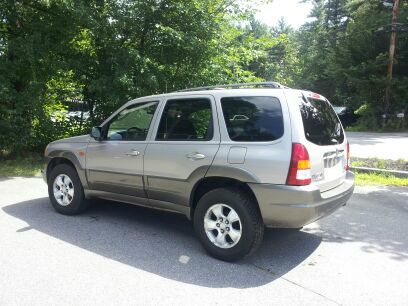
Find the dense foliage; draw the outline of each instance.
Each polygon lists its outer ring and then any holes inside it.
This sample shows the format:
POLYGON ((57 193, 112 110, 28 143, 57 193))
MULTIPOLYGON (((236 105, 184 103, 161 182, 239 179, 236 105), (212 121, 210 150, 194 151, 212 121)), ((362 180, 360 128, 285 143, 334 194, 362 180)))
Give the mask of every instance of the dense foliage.
MULTIPOLYGON (((282 21, 271 29, 254 19, 253 9, 258 3, 229 0, 48 0, 0 0, 0 150, 17 152, 24 148, 32 150, 42 149, 50 140, 84 132, 93 124, 97 124, 114 110, 130 99, 145 95, 167 92, 188 87, 224 83, 275 80, 290 86, 311 89, 321 93, 337 104, 353 106, 375 118, 372 128, 378 127, 376 114, 382 110, 388 47, 389 32, 376 30, 390 23, 390 11, 379 1, 347 0, 314 0, 311 20, 295 32, 282 21), (79 121, 60 115, 71 101, 82 101, 89 111, 90 119, 79 121)), ((402 31, 398 36, 391 112, 406 111, 408 98, 408 56, 407 33, 402 31)), ((406 0, 401 3, 400 20, 405 23, 408 17, 406 0)))
MULTIPOLYGON (((315 19, 306 24, 296 33, 302 55, 303 69, 302 80, 298 81, 300 86, 309 88, 320 92, 330 99, 334 104, 351 106, 363 115, 360 123, 366 128, 375 130, 384 123, 379 118, 384 111, 384 96, 391 25, 391 8, 384 5, 385 1, 369 0, 316 0, 311 15, 315 19)), ((400 1, 399 25, 397 29, 398 36, 393 75, 391 105, 385 127, 397 129, 402 127, 400 120, 396 120, 396 113, 408 112, 408 5, 407 1, 400 1)))

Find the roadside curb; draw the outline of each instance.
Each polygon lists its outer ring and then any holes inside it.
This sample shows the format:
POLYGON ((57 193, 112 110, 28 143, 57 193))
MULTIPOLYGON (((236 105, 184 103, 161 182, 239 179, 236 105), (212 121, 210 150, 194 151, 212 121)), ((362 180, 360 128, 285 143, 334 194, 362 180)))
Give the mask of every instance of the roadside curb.
POLYGON ((362 167, 350 167, 350 169, 356 171, 364 173, 384 173, 393 175, 397 177, 404 178, 408 178, 408 171, 394 170, 380 169, 376 168, 362 167))

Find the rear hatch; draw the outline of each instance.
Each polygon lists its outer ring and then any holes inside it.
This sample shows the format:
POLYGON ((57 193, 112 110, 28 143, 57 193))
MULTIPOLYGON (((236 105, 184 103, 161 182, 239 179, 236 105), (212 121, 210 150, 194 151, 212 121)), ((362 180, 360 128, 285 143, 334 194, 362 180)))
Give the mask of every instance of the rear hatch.
POLYGON ((310 159, 311 167, 312 184, 318 185, 321 191, 325 191, 334 188, 342 183, 345 179, 346 175, 347 151, 347 143, 342 126, 334 110, 328 101, 323 96, 312 93, 305 93, 302 100, 299 103, 304 129, 306 141, 305 145, 308 151, 310 159))

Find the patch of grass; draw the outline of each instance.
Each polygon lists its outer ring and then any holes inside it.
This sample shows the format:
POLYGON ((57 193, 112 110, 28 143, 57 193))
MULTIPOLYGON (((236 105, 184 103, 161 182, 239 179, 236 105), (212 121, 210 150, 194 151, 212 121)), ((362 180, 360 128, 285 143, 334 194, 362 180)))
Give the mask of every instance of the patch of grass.
POLYGON ((363 125, 355 125, 353 126, 347 126, 345 129, 346 132, 361 132, 376 133, 380 133, 399 132, 408 132, 408 129, 400 127, 396 128, 384 127, 370 128, 363 125))
POLYGON ((394 160, 386 159, 370 158, 366 158, 352 157, 351 160, 351 166, 354 167, 364 167, 375 168, 391 170, 397 170, 408 171, 408 161, 403 159, 394 160))
POLYGON ((373 185, 397 186, 408 187, 408 178, 400 178, 389 174, 377 173, 363 173, 355 171, 355 181, 356 185, 360 186, 373 185))
POLYGON ((0 176, 41 176, 41 170, 43 166, 42 162, 42 158, 38 155, 34 155, 27 157, 19 157, 14 159, 8 158, 0 158, 0 176))
POLYGON ((351 161, 351 166, 354 167, 365 167, 366 165, 363 161, 359 160, 356 161, 352 160, 351 161))

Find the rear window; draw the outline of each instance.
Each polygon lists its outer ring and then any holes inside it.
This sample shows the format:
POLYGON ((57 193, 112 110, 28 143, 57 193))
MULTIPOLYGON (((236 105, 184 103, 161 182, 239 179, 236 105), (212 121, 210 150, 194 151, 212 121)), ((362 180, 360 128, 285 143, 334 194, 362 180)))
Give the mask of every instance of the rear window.
POLYGON ((328 102, 322 100, 311 98, 303 98, 299 100, 299 105, 302 117, 306 139, 311 142, 322 146, 338 144, 344 142, 344 134, 340 122, 335 113, 335 112, 328 102))
POLYGON ((281 105, 278 99, 274 97, 226 97, 221 99, 221 103, 225 122, 230 139, 234 141, 246 141, 250 142, 263 141, 272 141, 280 138, 283 134, 283 121, 281 105))
POLYGON ((195 98, 197 99, 179 99, 167 101, 166 106, 163 112, 156 139, 166 141, 210 141, 213 137, 213 126, 211 102, 207 99, 195 98))

